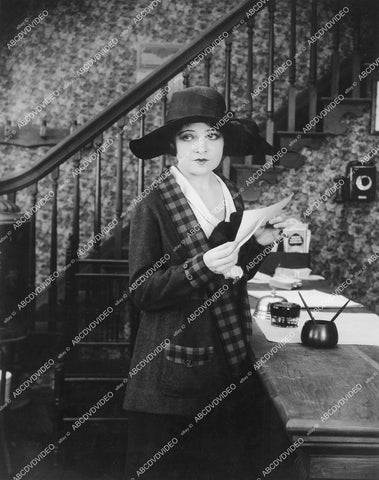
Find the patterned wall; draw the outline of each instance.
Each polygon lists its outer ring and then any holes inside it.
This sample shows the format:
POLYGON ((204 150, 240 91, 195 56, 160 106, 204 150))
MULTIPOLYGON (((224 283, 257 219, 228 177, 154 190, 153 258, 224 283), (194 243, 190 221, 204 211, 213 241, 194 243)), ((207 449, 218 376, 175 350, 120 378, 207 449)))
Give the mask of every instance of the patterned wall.
MULTIPOLYGON (((8 117, 14 124, 21 120, 53 91, 58 89, 60 93, 43 110, 33 122, 38 122, 44 117, 51 126, 66 128, 74 118, 83 122, 100 111, 135 83, 136 52, 138 41, 177 42, 187 44, 232 7, 227 0, 155 1, 156 7, 140 21, 135 22, 136 15, 151 3, 143 0, 118 2, 111 0, 62 1, 58 5, 47 1, 28 15, 29 23, 45 9, 49 14, 9 50, 5 44, 0 53, 0 63, 6 67, 0 72, 0 124, 8 117), (87 71, 71 82, 72 76, 114 37, 119 41, 87 71)), ((360 207, 337 206, 329 200, 309 217, 312 234, 313 270, 328 277, 335 286, 359 269, 362 261, 378 248, 378 203, 360 207)), ((346 162, 364 155, 376 141, 368 132, 369 112, 359 118, 347 118, 348 134, 328 140, 319 151, 303 152, 307 158, 306 165, 298 171, 287 171, 275 186, 264 192, 260 203, 272 201, 290 191, 294 191, 293 213, 300 214, 332 184, 332 176, 343 173, 346 162)), ((246 101, 246 32, 242 26, 235 35, 232 59, 232 108, 236 110, 246 101)), ((267 9, 255 14, 254 43, 254 86, 259 85, 267 76, 268 24, 267 9)), ((47 148, 25 149, 0 145, 0 173, 5 177, 28 168, 38 161, 47 148)), ((72 217, 71 183, 68 164, 62 167, 59 194, 59 229, 60 265, 64 264, 64 253, 72 217)), ((85 242, 91 237, 94 187, 94 167, 93 161, 82 176, 81 242, 85 242)), ((103 192, 107 192, 103 205, 103 224, 108 223, 115 216, 115 145, 104 154, 103 192)), ((367 306, 375 308, 378 288, 378 268, 374 263, 363 276, 355 278, 347 293, 358 299, 362 299, 367 306)), ((287 0, 278 0, 277 4, 275 65, 280 66, 288 57, 289 8, 287 0)), ((309 2, 302 2, 298 17, 298 48, 306 47, 304 54, 298 56, 298 89, 307 85, 309 2)), ((50 230, 50 211, 48 203, 38 214, 39 280, 43 280, 48 274, 48 260, 45 246, 50 230)), ((126 161, 124 169, 125 191, 125 209, 136 194, 136 161, 125 146, 126 161)), ((327 73, 330 64, 331 34, 329 30, 319 42, 318 74, 327 73)), ((212 62, 211 85, 223 90, 223 46, 215 50, 212 62)), ((344 16, 341 52, 344 57, 351 51, 352 14, 344 16)), ((286 72, 276 83, 275 109, 285 100, 288 84, 286 72)), ((266 93, 262 92, 254 101, 254 118, 259 122, 265 118, 266 93)), ((320 1, 320 25, 325 24, 333 15, 329 0, 320 1)), ((148 130, 160 122, 161 109, 157 105, 146 122, 148 130)), ((190 84, 202 84, 203 64, 191 71, 190 84)), ((146 169, 148 182, 158 173, 158 161, 150 161, 146 169)), ((126 139, 138 137, 138 124, 127 128, 126 139)), ((29 197, 25 192, 19 196, 18 203, 24 210, 28 207, 29 197)), ((14 21, 13 36, 23 30, 21 18, 14 21)), ((365 12, 363 32, 371 30, 370 15, 365 12)), ((41 196, 49 189, 50 180, 46 179, 40 185, 41 196)), ((110 129, 105 137, 115 137, 115 129, 110 129)))

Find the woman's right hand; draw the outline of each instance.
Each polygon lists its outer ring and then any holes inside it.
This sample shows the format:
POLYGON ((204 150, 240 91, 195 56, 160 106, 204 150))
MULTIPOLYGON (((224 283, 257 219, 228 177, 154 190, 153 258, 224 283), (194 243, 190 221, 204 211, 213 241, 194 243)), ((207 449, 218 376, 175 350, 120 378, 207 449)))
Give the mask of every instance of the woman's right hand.
POLYGON ((218 274, 223 274, 229 272, 232 267, 236 265, 238 260, 239 248, 236 248, 236 242, 228 242, 209 250, 203 255, 203 259, 205 264, 213 273, 218 274))

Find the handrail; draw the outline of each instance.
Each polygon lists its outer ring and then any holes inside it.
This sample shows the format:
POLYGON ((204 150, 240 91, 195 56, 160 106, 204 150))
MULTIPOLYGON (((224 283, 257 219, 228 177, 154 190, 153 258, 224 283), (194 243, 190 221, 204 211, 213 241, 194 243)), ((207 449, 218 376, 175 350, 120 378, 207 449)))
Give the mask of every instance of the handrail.
POLYGON ((225 31, 229 32, 233 27, 246 13, 250 9, 261 0, 245 0, 230 12, 205 31, 203 35, 178 52, 161 66, 131 88, 123 95, 90 120, 84 125, 80 127, 47 152, 40 161, 30 169, 12 177, 0 180, 0 195, 13 192, 28 187, 47 175, 77 152, 83 147, 138 105, 150 95, 163 86, 181 70, 219 35, 225 31))

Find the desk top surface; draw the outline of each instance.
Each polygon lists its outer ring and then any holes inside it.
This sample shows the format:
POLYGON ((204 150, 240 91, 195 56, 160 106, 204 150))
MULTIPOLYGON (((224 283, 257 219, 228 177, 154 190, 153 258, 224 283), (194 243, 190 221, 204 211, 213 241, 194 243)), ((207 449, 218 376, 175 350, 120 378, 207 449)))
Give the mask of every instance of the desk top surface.
MULTIPOLYGON (((253 336, 252 345, 256 362, 263 358, 263 363, 257 370, 269 395, 272 400, 289 435, 295 438, 302 436, 305 442, 325 442, 338 436, 340 441, 365 443, 379 445, 379 347, 371 346, 339 345, 332 349, 316 349, 297 344, 285 344, 273 352, 274 343, 267 341, 253 318, 253 336)), ((312 283, 311 287, 305 284, 305 288, 318 288, 327 291, 324 285, 312 283)), ((267 285, 253 285, 248 289, 268 289, 267 285)), ((256 300, 250 296, 251 307, 255 308, 256 300)), ((290 329, 283 329, 283 338, 288 333, 290 329)))

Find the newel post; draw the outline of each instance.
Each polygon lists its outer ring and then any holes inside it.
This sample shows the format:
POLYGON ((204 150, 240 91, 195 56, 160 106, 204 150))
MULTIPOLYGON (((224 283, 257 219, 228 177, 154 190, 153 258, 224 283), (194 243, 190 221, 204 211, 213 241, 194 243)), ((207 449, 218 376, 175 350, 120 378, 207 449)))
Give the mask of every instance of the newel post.
POLYGON ((9 200, 1 197, 0 202, 0 339, 20 337, 32 329, 34 316, 31 314, 31 321, 27 325, 27 316, 34 311, 37 293, 30 280, 29 269, 30 265, 29 260, 31 253, 30 230, 30 223, 26 215, 21 213, 19 207, 9 200))

